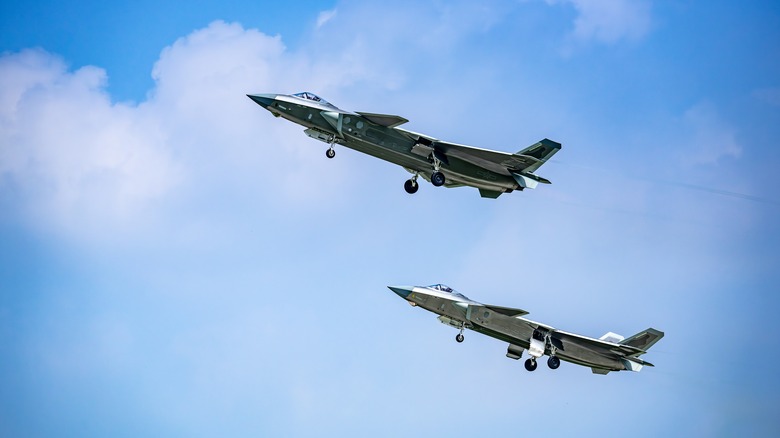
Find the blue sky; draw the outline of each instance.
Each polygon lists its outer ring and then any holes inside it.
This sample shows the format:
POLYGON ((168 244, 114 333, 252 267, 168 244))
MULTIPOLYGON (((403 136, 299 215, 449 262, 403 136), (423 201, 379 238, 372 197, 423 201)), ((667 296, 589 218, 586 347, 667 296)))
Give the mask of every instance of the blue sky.
POLYGON ((780 7, 774 2, 528 0, 515 2, 311 2, 289 5, 278 2, 164 2, 28 2, 0 5, 0 371, 0 436, 311 436, 575 433, 582 435, 630 430, 632 435, 777 436, 780 383, 773 365, 780 359, 775 310, 780 303, 780 177, 775 169, 780 161, 780 7), (564 149, 538 172, 554 184, 488 201, 472 189, 437 189, 425 183, 414 197, 403 192, 405 170, 342 147, 334 160, 326 160, 323 145, 307 138, 298 126, 274 118, 244 96, 254 92, 292 92, 312 90, 344 109, 402 115, 410 120, 407 128, 461 143, 513 152, 546 137, 562 142, 564 149), (477 301, 528 309, 533 319, 595 338, 610 330, 627 336, 652 325, 667 335, 646 357, 656 368, 599 376, 566 362, 555 372, 543 367, 531 374, 505 356, 505 344, 471 333, 463 344, 431 314, 408 306, 385 285, 446 283, 477 301))

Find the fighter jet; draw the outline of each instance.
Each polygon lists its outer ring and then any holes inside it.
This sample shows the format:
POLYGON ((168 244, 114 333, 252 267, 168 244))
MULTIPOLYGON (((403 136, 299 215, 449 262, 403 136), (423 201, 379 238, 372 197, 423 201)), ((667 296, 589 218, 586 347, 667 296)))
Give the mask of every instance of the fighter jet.
POLYGON ((558 369, 562 360, 591 368, 593 373, 604 375, 612 371, 639 371, 645 366, 654 366, 639 357, 664 336, 663 332, 650 328, 628 338, 609 332, 598 339, 588 337, 559 330, 547 325, 523 318, 528 312, 520 309, 482 304, 472 300, 443 284, 437 284, 426 287, 414 286, 387 286, 394 292, 413 306, 418 306, 440 315, 438 319, 444 324, 460 329, 455 341, 464 342, 463 330, 467 328, 509 343, 506 356, 515 360, 519 360, 526 349, 530 356, 525 362, 525 369, 533 372, 537 367, 537 359, 544 355, 548 355, 547 366, 552 369, 558 369))
POLYGON ((484 149, 442 141, 433 137, 397 128, 409 121, 401 116, 361 112, 351 112, 340 109, 313 93, 303 92, 292 95, 278 94, 247 94, 249 98, 278 117, 284 118, 305 127, 304 132, 310 137, 329 144, 326 155, 329 159, 335 156, 334 146, 338 144, 402 166, 413 175, 403 186, 408 194, 416 193, 419 187, 417 180, 421 176, 435 186, 455 187, 470 186, 479 189, 481 197, 496 198, 504 193, 536 187, 540 182, 549 185, 550 181, 533 173, 562 147, 560 143, 544 139, 514 154, 484 149))

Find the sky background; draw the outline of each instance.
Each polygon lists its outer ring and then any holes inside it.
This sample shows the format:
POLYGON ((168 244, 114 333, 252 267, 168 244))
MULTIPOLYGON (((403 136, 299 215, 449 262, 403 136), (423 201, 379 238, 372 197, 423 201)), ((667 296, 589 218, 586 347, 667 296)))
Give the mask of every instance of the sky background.
POLYGON ((780 391, 777 310, 780 303, 780 4, 770 1, 427 1, 179 2, 141 0, 133 2, 3 2, 0 11, 0 436, 409 436, 550 434, 658 436, 779 436, 780 391), (513 152, 546 137, 563 143, 563 150, 537 172, 554 184, 489 200, 470 188, 446 189, 424 184, 413 197, 403 191, 404 169, 342 147, 333 161, 324 157, 325 145, 305 137, 300 126, 277 119, 245 97, 245 93, 291 93, 312 90, 343 109, 402 115, 410 120, 406 128, 455 142, 513 152), (597 338, 609 330, 628 336, 652 325, 667 334, 645 357, 657 367, 599 376, 573 364, 527 373, 520 362, 505 358, 506 344, 468 331, 463 345, 430 313, 406 305, 386 285, 446 283, 479 302, 527 309, 532 319, 597 338))

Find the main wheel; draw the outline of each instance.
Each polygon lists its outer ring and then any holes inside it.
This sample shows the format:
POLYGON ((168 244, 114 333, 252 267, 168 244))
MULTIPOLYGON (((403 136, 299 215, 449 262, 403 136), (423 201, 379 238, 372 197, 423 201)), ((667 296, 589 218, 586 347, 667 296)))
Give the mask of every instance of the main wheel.
POLYGON ((530 358, 525 361, 525 367, 527 371, 533 371, 537 368, 537 364, 535 360, 532 358, 530 358))
POLYGON ((412 179, 410 179, 405 182, 404 187, 405 191, 410 194, 413 194, 417 192, 419 188, 419 184, 415 181, 412 179))
POLYGON ((550 356, 547 361, 548 367, 553 370, 558 368, 560 365, 560 359, 556 356, 550 356))
POLYGON ((456 341, 459 343, 462 343, 464 340, 465 339, 463 334, 459 333, 456 337, 456 341))
POLYGON ((334 158, 335 156, 335 150, 333 149, 328 149, 326 152, 326 156, 329 158, 334 158))
POLYGON ((443 173, 436 171, 431 176, 431 182, 433 185, 438 187, 444 185, 445 181, 445 177, 443 173))

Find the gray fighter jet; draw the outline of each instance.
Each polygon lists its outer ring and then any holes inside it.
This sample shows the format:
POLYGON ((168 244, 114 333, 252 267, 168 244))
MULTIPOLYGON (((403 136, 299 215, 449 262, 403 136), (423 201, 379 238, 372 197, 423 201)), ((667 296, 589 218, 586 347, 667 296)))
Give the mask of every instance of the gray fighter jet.
POLYGON ((411 304, 440 315, 438 319, 443 323, 461 330, 456 337, 457 342, 464 342, 463 330, 467 328, 509 343, 506 356, 516 360, 520 359, 524 350, 528 350, 530 358, 525 361, 525 369, 533 372, 537 367, 537 359, 544 355, 548 355, 547 365, 552 369, 558 369, 561 360, 592 368, 592 373, 601 374, 623 370, 640 371, 643 366, 654 366, 639 357, 664 336, 663 332, 650 328, 628 338, 610 332, 597 339, 562 331, 546 325, 523 318, 529 312, 519 309, 484 304, 471 300, 442 283, 426 287, 412 286, 388 286, 391 290, 411 304))
POLYGON ((417 180, 420 175, 435 186, 455 187, 468 186, 478 188, 482 197, 495 198, 504 193, 536 187, 541 182, 549 185, 550 181, 533 173, 561 148, 560 144, 546 138, 514 154, 478 148, 441 141, 433 137, 397 128, 408 120, 400 116, 341 110, 313 93, 302 92, 293 95, 275 94, 253 94, 247 96, 277 117, 281 117, 303 126, 307 135, 328 144, 327 157, 332 159, 335 155, 334 145, 339 144, 402 166, 414 175, 404 185, 406 191, 412 195, 419 189, 417 180))

